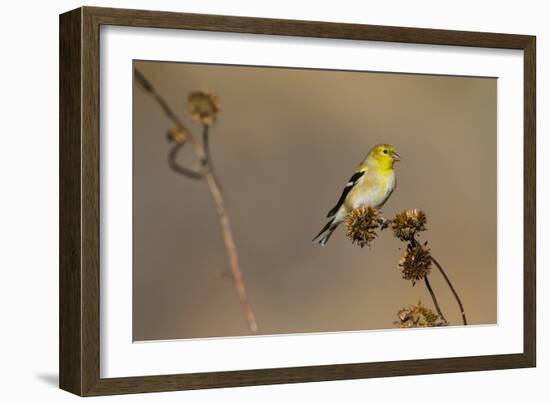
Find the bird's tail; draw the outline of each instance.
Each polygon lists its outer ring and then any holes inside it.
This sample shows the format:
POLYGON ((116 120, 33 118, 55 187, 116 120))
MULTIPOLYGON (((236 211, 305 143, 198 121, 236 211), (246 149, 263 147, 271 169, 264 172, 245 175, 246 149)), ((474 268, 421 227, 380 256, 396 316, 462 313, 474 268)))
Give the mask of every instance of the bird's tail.
POLYGON ((328 222, 327 223, 312 241, 324 246, 328 241, 332 234, 339 224, 339 222, 335 222, 335 217, 328 222))

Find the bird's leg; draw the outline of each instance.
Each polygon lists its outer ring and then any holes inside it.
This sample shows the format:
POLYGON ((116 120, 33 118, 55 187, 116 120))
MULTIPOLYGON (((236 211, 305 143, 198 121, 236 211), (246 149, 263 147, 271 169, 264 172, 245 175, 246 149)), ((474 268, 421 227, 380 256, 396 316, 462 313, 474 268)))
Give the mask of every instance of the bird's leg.
POLYGON ((391 220, 389 219, 383 218, 385 217, 381 217, 378 220, 379 225, 380 223, 380 229, 383 230, 389 227, 391 223, 391 220))

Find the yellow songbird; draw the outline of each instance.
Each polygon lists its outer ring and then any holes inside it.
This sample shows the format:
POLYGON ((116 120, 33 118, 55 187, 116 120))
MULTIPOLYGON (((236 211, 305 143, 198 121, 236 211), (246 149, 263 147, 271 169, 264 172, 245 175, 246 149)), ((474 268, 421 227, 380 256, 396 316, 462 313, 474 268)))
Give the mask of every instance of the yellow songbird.
POLYGON ((389 198, 396 186, 396 177, 393 164, 401 159, 393 146, 388 144, 379 144, 372 148, 357 169, 346 185, 336 205, 331 209, 327 215, 329 220, 319 233, 312 241, 325 245, 334 231, 340 223, 344 221, 349 213, 356 208, 366 206, 374 208, 380 208, 389 198))

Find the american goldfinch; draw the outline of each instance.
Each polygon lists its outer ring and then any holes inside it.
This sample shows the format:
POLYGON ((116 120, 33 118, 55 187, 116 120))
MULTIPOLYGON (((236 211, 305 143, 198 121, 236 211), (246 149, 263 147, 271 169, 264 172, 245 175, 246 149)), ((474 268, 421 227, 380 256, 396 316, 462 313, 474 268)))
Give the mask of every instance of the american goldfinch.
POLYGON ((378 144, 371 149, 365 158, 359 165, 357 169, 344 188, 342 193, 336 205, 328 212, 327 217, 329 220, 319 233, 312 241, 324 246, 338 225, 345 220, 348 214, 356 208, 364 206, 369 206, 373 208, 380 208, 389 198, 396 186, 396 176, 394 170, 394 163, 401 159, 393 146, 388 144, 378 144))

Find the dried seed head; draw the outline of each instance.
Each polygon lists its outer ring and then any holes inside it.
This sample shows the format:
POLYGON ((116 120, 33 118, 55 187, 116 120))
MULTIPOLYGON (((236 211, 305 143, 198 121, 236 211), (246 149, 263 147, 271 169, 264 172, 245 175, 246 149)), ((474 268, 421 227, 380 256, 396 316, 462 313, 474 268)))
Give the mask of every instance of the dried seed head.
POLYGON ((427 247, 427 242, 423 244, 414 243, 416 244, 409 244, 403 256, 400 260, 398 264, 404 279, 411 280, 414 286, 416 281, 422 280, 430 273, 432 262, 430 251, 427 247))
POLYGON ((362 249, 365 245, 370 246, 370 243, 376 238, 377 234, 376 230, 380 227, 379 216, 379 210, 371 207, 360 207, 355 209, 347 216, 346 220, 347 230, 346 235, 354 244, 357 243, 362 249))
POLYGON ((196 91, 189 94, 187 108, 193 120, 204 125, 208 126, 212 125, 215 121, 220 108, 218 97, 206 91, 196 91))
POLYGON ((174 128, 169 129, 167 133, 167 138, 170 142, 174 143, 183 144, 188 140, 189 134, 188 130, 185 128, 178 127, 174 127, 174 128))
POLYGON ((397 314, 398 320, 394 322, 394 325, 401 328, 430 327, 439 326, 444 326, 447 324, 443 322, 438 322, 438 315, 424 305, 419 300, 418 304, 399 310, 397 314))
POLYGON ((412 240, 418 232, 425 231, 427 227, 425 227, 427 220, 426 214, 422 211, 418 209, 408 209, 396 215, 392 221, 392 230, 394 231, 394 235, 399 239, 406 242, 412 240))

